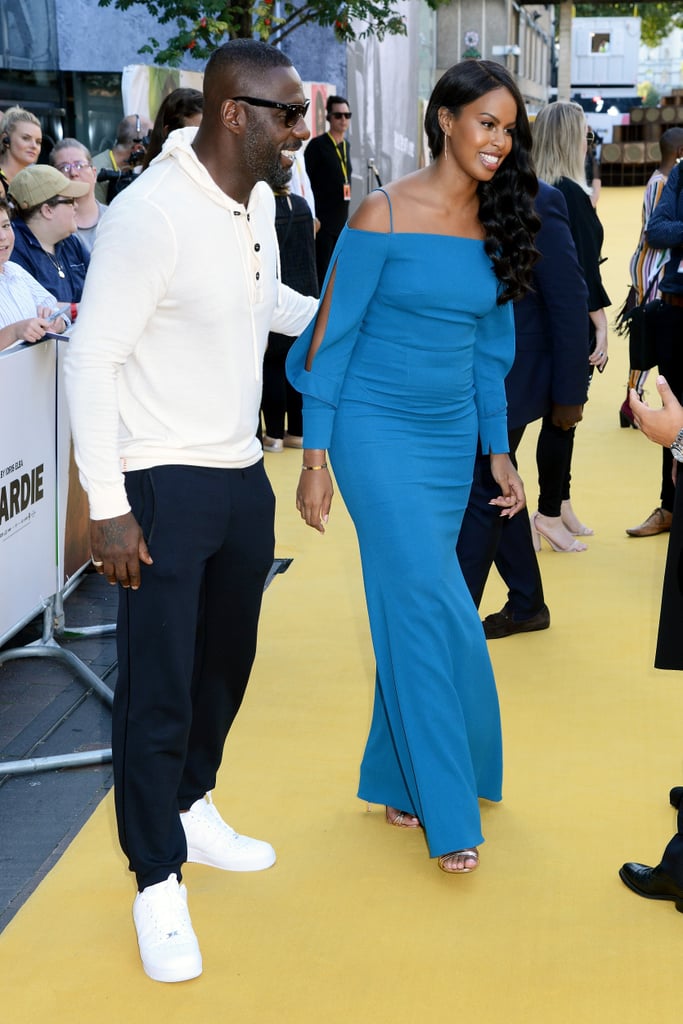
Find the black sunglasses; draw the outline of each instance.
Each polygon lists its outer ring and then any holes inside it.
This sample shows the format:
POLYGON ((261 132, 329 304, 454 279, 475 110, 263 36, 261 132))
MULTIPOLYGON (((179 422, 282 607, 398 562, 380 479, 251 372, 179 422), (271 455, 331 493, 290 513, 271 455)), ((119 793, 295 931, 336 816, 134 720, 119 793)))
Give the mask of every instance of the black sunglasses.
POLYGON ((336 118, 340 118, 351 119, 353 114, 350 112, 331 112, 330 117, 336 118))
POLYGON ((62 205, 74 205, 76 201, 75 198, 57 198, 47 201, 47 205, 51 206, 62 205))
POLYGON ((239 96, 231 98, 234 101, 244 102, 250 105, 276 109, 285 111, 284 123, 286 127, 292 128, 297 124, 300 119, 304 118, 308 110, 311 100, 307 100, 303 103, 291 104, 246 96, 239 96))

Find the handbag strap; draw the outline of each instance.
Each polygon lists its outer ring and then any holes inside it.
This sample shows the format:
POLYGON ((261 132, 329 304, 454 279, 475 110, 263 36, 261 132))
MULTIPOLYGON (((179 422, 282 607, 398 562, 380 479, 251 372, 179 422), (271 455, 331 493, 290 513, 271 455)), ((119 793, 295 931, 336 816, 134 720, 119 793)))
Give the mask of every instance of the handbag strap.
POLYGON ((652 298, 651 293, 657 291, 660 281, 660 274, 656 274, 651 280, 644 294, 640 305, 644 305, 652 298))

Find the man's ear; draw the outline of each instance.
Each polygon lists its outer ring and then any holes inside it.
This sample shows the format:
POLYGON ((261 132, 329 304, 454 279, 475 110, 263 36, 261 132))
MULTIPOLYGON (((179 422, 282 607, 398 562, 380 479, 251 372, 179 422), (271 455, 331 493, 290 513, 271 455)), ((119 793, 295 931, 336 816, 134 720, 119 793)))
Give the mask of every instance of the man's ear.
POLYGON ((238 105, 234 100, 229 99, 223 101, 220 108, 220 116, 222 124, 229 130, 235 132, 240 131, 243 123, 243 114, 238 105))

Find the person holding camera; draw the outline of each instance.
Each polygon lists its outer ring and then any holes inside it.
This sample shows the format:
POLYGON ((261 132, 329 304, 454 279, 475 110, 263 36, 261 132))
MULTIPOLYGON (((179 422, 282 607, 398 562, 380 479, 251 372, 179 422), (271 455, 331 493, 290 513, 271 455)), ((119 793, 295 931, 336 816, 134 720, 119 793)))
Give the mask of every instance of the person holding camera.
POLYGON ((92 162, 99 175, 94 194, 99 202, 107 205, 127 185, 131 183, 135 174, 141 169, 145 157, 146 143, 153 126, 149 118, 136 114, 125 116, 119 123, 114 146, 95 155, 92 162))

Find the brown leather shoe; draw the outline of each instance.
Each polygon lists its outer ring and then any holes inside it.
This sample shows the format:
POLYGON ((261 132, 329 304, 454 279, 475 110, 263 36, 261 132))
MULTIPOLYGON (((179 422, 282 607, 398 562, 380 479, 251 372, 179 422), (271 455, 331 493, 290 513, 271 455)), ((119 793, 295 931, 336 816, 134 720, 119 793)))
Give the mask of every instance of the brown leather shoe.
POLYGON ((660 507, 653 510, 653 511, 642 524, 634 528, 627 528, 626 532, 629 536, 638 537, 644 537, 653 536, 670 530, 672 522, 672 512, 660 507))
POLYGON ((487 640, 502 638, 516 634, 547 629, 550 625, 550 615, 548 607, 544 604, 540 610, 532 617, 521 620, 514 619, 508 602, 499 612, 488 615, 483 621, 484 632, 487 640))

